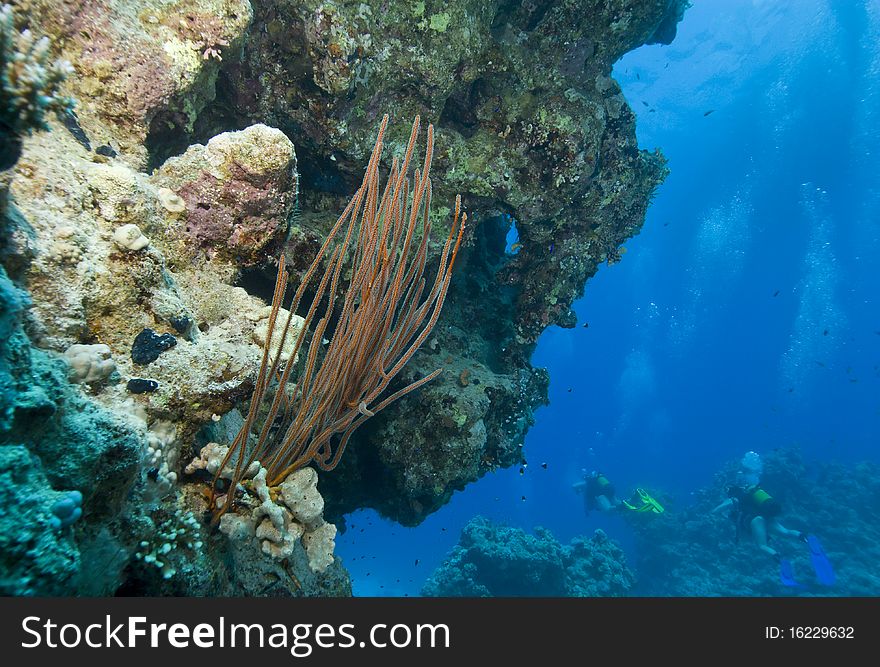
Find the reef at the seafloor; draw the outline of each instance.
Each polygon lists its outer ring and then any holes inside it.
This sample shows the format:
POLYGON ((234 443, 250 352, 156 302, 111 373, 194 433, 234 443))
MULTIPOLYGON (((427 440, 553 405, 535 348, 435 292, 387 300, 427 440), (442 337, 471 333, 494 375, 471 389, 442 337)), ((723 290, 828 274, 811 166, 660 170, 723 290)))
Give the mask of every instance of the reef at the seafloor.
POLYGON ((726 498, 725 488, 736 479, 736 463, 731 463, 715 477, 712 484, 696 493, 691 504, 684 508, 677 508, 671 499, 663 498, 668 511, 661 516, 653 515, 632 523, 636 533, 638 555, 635 565, 639 575, 638 594, 656 596, 768 596, 793 595, 876 596, 880 590, 880 577, 876 565, 880 556, 880 524, 875 510, 880 497, 880 467, 873 463, 843 463, 807 461, 797 449, 776 449, 763 456, 764 468, 760 486, 781 503, 783 511, 779 520, 788 528, 813 534, 818 537, 836 573, 836 583, 831 587, 822 585, 814 574, 807 545, 789 537, 771 537, 770 545, 791 561, 800 588, 782 585, 777 562, 758 549, 746 533, 736 539, 735 525, 726 513, 711 514, 711 510, 726 498))
POLYGON ((635 583, 635 576, 628 566, 623 551, 599 529, 592 536, 575 538, 567 545, 561 545, 547 529, 536 528, 533 535, 520 529, 496 524, 484 517, 475 517, 464 527, 458 544, 429 578, 423 588, 422 595, 434 597, 614 597, 626 595, 635 583))
POLYGON ((17 137, 11 167, 0 172, 0 394, 0 472, 3 476, 1 581, 5 594, 349 595, 349 578, 338 558, 329 556, 331 525, 352 509, 369 506, 406 524, 417 524, 458 490, 492 469, 521 462, 523 438, 547 396, 548 375, 528 362, 536 340, 546 325, 572 325, 571 304, 600 263, 619 259, 624 241, 639 230, 651 195, 666 173, 663 157, 637 148, 633 115, 609 72, 618 56, 644 43, 668 40, 686 2, 675 0, 617 0, 584 4, 453 1, 444 3, 205 0, 32 1, 15 3, 15 30, 46 37, 46 62, 70 61, 66 80, 57 82, 60 116, 45 114, 49 130, 17 137), (281 522, 259 529, 253 514, 264 501, 255 482, 240 513, 249 530, 232 539, 208 523, 205 472, 186 469, 210 442, 229 445, 239 409, 246 409, 258 368, 275 260, 284 250, 295 285, 361 178, 381 115, 392 113, 384 159, 400 152, 415 113, 436 126, 433 226, 427 266, 435 266, 455 194, 461 193, 471 221, 440 322, 391 391, 441 367, 444 374, 377 416, 357 433, 339 467, 315 481, 325 504, 319 531, 326 568, 315 573, 303 543, 279 560, 274 544, 288 551, 293 510, 263 508, 281 522), (512 216, 522 244, 516 254, 504 252, 512 216))

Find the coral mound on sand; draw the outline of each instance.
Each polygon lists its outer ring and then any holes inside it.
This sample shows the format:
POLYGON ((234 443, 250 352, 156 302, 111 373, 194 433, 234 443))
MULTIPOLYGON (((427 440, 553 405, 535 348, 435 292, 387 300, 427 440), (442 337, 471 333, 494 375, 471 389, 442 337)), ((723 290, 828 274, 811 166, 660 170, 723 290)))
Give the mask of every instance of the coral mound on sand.
POLYGON ((422 591, 424 596, 461 597, 526 597, 535 596, 580 597, 623 596, 633 587, 636 578, 626 564, 622 550, 599 529, 591 538, 579 537, 566 546, 561 545, 548 530, 537 527, 533 536, 520 529, 498 525, 483 517, 475 517, 464 527, 459 543, 427 581, 422 591))

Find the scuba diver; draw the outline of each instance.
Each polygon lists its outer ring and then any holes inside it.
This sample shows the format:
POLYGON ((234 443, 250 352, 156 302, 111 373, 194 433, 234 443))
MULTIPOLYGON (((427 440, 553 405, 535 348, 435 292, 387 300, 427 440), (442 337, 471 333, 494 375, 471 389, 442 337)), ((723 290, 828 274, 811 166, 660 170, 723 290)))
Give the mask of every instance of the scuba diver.
POLYGON ((768 539, 771 534, 795 537, 806 543, 806 533, 789 529, 783 526, 778 519, 782 509, 780 503, 757 484, 741 486, 734 484, 727 488, 728 498, 712 510, 714 514, 730 507, 732 518, 736 525, 736 542, 738 543, 742 532, 748 530, 753 540, 760 550, 775 558, 778 563, 781 559, 779 552, 768 544, 768 539))
POLYGON ((583 480, 572 485, 576 493, 582 493, 584 497, 584 510, 586 515, 595 509, 606 512, 619 508, 621 501, 617 499, 614 487, 603 473, 593 470, 589 475, 585 474, 583 480))
POLYGON ((782 512, 782 505, 760 486, 760 476, 763 470, 761 459, 757 453, 750 451, 742 458, 740 470, 737 475, 736 483, 727 487, 727 498, 712 510, 713 514, 729 508, 731 511, 730 516, 736 526, 736 540, 738 544, 742 532, 747 531, 758 548, 772 557, 779 564, 782 583, 789 586, 800 586, 794 578, 791 563, 767 542, 772 535, 780 535, 799 539, 809 547, 811 560, 819 581, 827 586, 833 584, 836 578, 833 569, 824 552, 818 538, 805 532, 790 529, 782 525, 779 518, 782 512))
POLYGON ((603 512, 626 509, 636 512, 651 512, 659 514, 664 511, 663 507, 643 489, 637 488, 628 501, 618 499, 613 485, 603 473, 596 471, 586 474, 586 470, 581 470, 584 475, 583 480, 573 485, 574 490, 584 495, 584 508, 585 514, 589 514, 593 509, 603 512))

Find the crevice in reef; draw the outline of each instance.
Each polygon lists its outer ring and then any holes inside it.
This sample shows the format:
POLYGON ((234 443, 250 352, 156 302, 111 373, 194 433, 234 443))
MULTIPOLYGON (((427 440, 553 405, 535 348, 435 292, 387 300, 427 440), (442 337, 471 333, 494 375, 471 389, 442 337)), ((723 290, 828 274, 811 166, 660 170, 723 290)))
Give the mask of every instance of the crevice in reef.
POLYGON ((325 195, 351 196, 356 186, 352 187, 349 177, 341 171, 339 165, 333 160, 326 156, 320 156, 307 150, 303 150, 298 153, 298 159, 302 160, 300 173, 301 179, 301 188, 303 193, 313 193, 318 196, 325 195))
POLYGON ((453 128, 465 139, 471 138, 479 129, 479 120, 474 111, 477 101, 482 97, 481 93, 488 83, 481 79, 477 79, 464 94, 453 93, 447 100, 441 112, 439 121, 440 125, 453 128))
POLYGON ((522 26, 523 31, 530 32, 538 26, 552 7, 552 3, 546 2, 523 2, 519 0, 510 0, 500 4, 496 12, 491 28, 496 39, 501 30, 508 24, 522 26))
POLYGON ((444 316, 452 321, 468 322, 470 327, 476 327, 474 339, 487 342, 479 349, 484 353, 478 358, 495 373, 506 373, 512 370, 510 360, 505 354, 507 348, 515 345, 514 310, 519 290, 518 285, 505 285, 499 281, 498 273, 513 260, 513 256, 506 252, 506 238, 511 222, 510 215, 496 214, 482 219, 476 224, 472 242, 464 251, 461 258, 462 270, 455 274, 450 291, 450 306, 444 316))
POLYGON ((181 155, 191 144, 204 144, 213 137, 224 132, 240 131, 251 124, 247 117, 236 111, 234 95, 228 71, 235 63, 231 62, 222 68, 216 78, 209 100, 194 118, 190 118, 189 113, 173 108, 164 109, 151 118, 144 143, 148 155, 147 171, 160 166, 169 158, 181 155))

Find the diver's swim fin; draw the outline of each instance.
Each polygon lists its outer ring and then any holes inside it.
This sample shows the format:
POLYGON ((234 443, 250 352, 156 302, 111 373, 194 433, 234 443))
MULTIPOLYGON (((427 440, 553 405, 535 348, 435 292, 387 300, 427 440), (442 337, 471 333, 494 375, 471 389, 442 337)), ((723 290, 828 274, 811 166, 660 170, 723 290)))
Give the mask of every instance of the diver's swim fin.
POLYGON ((637 488, 633 496, 633 500, 638 494, 640 505, 637 506, 625 500, 621 503, 626 508, 636 512, 650 512, 660 514, 664 512, 664 508, 642 488, 637 488))
POLYGON ((836 582, 836 575, 830 561, 824 551, 820 542, 816 536, 812 535, 808 535, 806 541, 810 551, 810 557, 816 576, 820 583, 827 586, 833 586, 836 582))
POLYGON ((792 564, 788 559, 780 559, 779 563, 780 567, 780 580, 782 584, 791 587, 801 587, 801 584, 795 579, 792 564))

